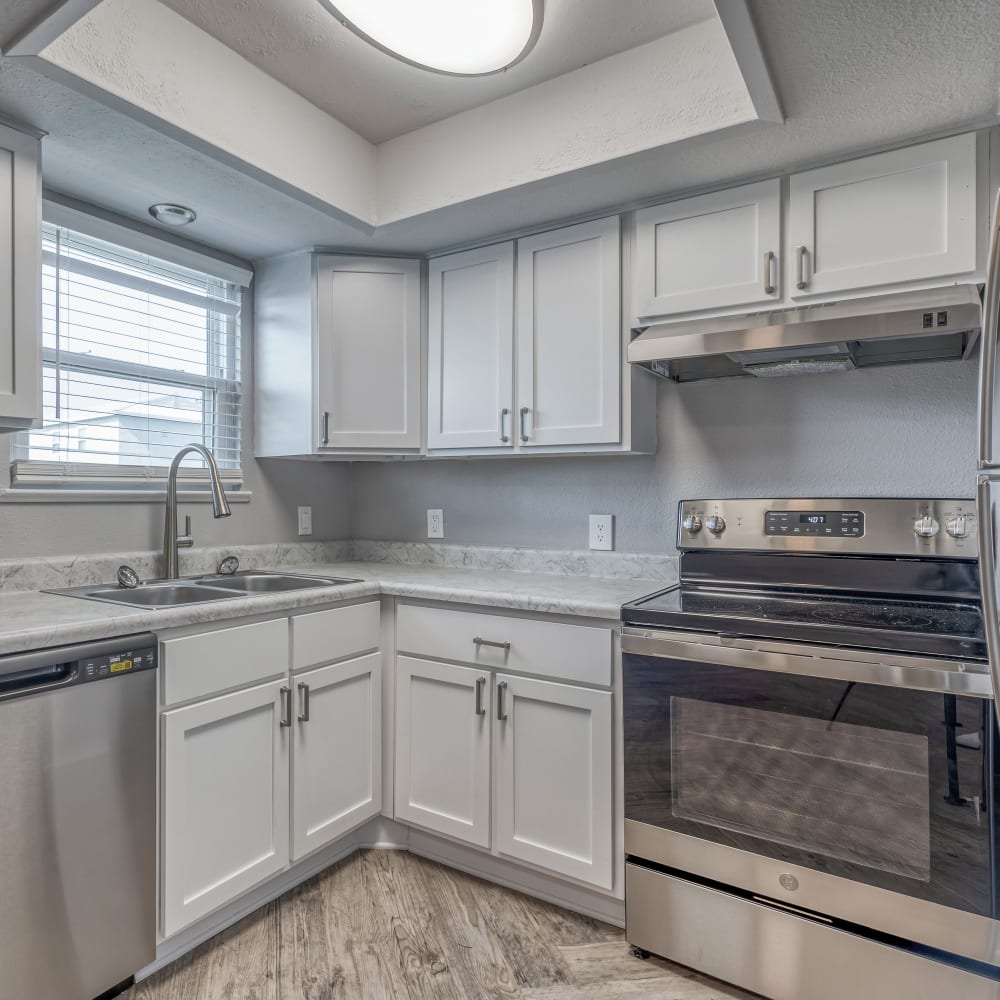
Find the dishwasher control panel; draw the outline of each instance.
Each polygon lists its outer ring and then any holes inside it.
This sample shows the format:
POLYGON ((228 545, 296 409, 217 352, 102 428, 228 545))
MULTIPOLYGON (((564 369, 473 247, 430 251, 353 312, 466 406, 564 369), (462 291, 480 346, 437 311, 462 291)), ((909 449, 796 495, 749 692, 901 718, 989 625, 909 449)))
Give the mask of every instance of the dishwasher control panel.
POLYGON ((123 645, 108 652, 101 651, 99 655, 86 656, 76 662, 80 681, 84 682, 156 668, 157 662, 157 646, 153 645, 123 645))

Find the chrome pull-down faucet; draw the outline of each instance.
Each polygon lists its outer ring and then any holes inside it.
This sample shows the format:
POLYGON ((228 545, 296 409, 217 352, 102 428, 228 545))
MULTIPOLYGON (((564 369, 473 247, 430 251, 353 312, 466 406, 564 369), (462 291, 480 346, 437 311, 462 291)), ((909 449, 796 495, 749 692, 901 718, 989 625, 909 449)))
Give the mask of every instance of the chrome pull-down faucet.
POLYGON ((163 579, 176 579, 179 574, 179 548, 193 546, 194 541, 192 533, 190 516, 185 517, 185 533, 179 536, 177 529, 177 472, 182 459, 192 451, 202 455, 210 471, 213 512, 214 518, 229 517, 231 513, 214 457, 208 449, 201 445, 192 443, 183 447, 174 457, 168 473, 164 533, 163 558, 163 579))

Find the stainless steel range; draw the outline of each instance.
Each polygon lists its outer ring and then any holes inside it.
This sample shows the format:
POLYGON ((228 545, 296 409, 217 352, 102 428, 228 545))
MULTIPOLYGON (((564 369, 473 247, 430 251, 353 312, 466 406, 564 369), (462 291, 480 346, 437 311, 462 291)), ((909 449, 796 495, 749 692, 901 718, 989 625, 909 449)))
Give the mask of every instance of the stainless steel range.
POLYGON ((976 1000, 1000 998, 1000 856, 998 739, 979 591, 976 506, 972 500, 772 499, 686 501, 679 511, 680 584, 623 607, 626 899, 628 940, 638 952, 654 952, 778 1000, 838 1000, 878 996, 882 1000, 953 997, 976 1000))

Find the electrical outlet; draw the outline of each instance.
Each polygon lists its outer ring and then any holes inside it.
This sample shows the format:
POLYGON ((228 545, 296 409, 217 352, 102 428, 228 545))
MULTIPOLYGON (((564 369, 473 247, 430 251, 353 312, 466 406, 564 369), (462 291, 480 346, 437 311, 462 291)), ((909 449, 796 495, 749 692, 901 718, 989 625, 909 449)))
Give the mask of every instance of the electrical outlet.
POLYGON ((613 540, 614 516, 610 514, 591 514, 589 518, 589 548, 596 550, 612 550, 614 546, 613 540))
POLYGON ((298 506, 298 534, 301 536, 312 534, 312 506, 298 506))
POLYGON ((443 510, 439 509, 427 509, 427 538, 444 539, 443 510))

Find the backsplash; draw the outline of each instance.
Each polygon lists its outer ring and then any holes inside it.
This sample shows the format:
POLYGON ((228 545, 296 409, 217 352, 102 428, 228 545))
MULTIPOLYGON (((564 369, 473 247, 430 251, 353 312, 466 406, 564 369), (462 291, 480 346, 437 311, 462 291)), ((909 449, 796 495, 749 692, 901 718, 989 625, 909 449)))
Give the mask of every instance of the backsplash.
MULTIPOLYGON (((213 572, 224 557, 234 555, 240 560, 240 569, 264 569, 282 566, 319 566, 352 561, 475 569, 487 571, 581 576, 625 580, 662 580, 665 587, 677 580, 677 557, 669 555, 480 546, 360 540, 343 540, 199 548, 181 552, 181 574, 187 576, 213 572)), ((134 551, 108 554, 0 560, 0 592, 49 590, 115 581, 117 569, 124 563, 132 567, 143 580, 154 579, 161 573, 162 557, 158 551, 134 551)))

